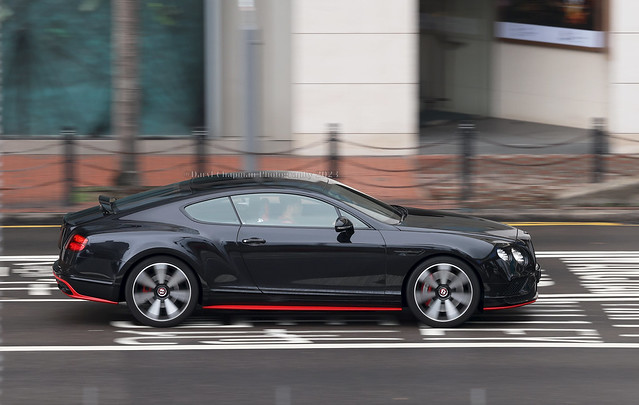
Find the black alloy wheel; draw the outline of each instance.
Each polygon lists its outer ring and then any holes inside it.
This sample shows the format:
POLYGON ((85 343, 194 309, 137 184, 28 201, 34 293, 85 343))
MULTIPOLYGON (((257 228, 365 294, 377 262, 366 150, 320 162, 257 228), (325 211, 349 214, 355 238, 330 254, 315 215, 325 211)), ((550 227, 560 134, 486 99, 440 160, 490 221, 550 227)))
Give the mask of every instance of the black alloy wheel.
POLYGON ((477 309, 480 295, 480 286, 478 278, 474 271, 465 263, 452 257, 438 257, 425 262, 412 273, 408 281, 406 294, 408 306, 416 318, 427 325, 434 327, 454 327, 463 323, 471 317, 477 309))
POLYGON ((125 288, 125 295, 128 308, 136 319, 144 325, 159 327, 169 327, 177 325, 190 316, 198 302, 199 292, 198 283, 191 269, 185 263, 170 257, 155 257, 146 260, 137 265, 128 277, 125 288))

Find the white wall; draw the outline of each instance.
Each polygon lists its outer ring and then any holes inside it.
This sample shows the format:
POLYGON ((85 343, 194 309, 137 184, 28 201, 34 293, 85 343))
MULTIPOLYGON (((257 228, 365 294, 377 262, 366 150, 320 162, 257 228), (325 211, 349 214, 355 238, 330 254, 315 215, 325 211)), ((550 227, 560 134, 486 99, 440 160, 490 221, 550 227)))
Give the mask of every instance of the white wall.
MULTIPOLYGON (((294 146, 314 144, 327 138, 328 123, 340 124, 342 139, 379 147, 412 147, 417 145, 418 119, 418 0, 294 0, 292 4, 292 127, 294 146)), ((413 153, 410 149, 389 151, 343 145, 341 154, 404 154, 413 153)), ((326 145, 304 151, 309 154, 322 154, 327 152, 326 145)))
MULTIPOLYGON (((259 136, 261 140, 272 141, 284 141, 285 145, 273 145, 263 142, 259 147, 277 150, 285 149, 290 141, 291 125, 290 85, 291 81, 290 45, 291 26, 290 0, 260 0, 255 10, 255 25, 258 30, 257 58, 256 63, 259 76, 254 93, 259 99, 259 136)), ((246 102, 244 98, 246 89, 246 45, 242 30, 243 18, 237 2, 220 0, 219 7, 221 25, 214 34, 219 36, 219 61, 212 60, 219 72, 219 77, 210 74, 209 80, 219 80, 211 85, 210 91, 217 91, 220 101, 218 122, 213 124, 217 129, 215 135, 222 140, 235 142, 232 147, 241 149, 245 148, 245 135, 247 118, 245 114, 246 102)))
POLYGON ((501 118, 537 122, 570 127, 591 128, 593 118, 608 116, 608 57, 606 53, 566 49, 542 46, 495 41, 493 51, 493 72, 492 115, 501 118))
MULTIPOLYGON (((610 31, 609 35, 610 49, 610 107, 609 128, 610 132, 626 138, 639 140, 639 113, 637 109, 639 102, 639 21, 637 17, 639 13, 639 0, 610 0, 610 31)), ((632 153, 639 152, 639 143, 612 139, 612 152, 621 152, 632 153)))

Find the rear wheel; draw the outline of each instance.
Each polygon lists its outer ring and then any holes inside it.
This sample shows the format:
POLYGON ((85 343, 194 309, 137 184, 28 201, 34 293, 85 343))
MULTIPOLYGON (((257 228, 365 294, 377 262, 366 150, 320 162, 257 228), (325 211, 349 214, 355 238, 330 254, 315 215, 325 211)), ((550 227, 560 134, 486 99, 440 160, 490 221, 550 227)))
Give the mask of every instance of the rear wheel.
POLYGON ((446 257, 442 257, 429 260, 424 263, 415 271, 411 275, 407 284, 406 296, 409 308, 418 320, 430 326, 437 327, 453 327, 461 324, 470 318, 476 310, 479 302, 480 284, 477 276, 468 265, 457 259, 446 257))
POLYGON ((146 325, 157 327, 170 327, 179 324, 191 314, 197 304, 199 292, 197 281, 191 269, 185 263, 170 257, 156 257, 143 261, 133 269, 126 282, 125 291, 126 301, 130 311, 137 320, 146 325))

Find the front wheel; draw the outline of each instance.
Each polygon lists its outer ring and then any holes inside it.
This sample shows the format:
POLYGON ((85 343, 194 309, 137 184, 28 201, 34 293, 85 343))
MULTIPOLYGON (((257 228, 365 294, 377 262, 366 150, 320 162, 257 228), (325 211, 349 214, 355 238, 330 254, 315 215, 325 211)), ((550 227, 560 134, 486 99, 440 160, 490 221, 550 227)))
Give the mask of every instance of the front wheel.
POLYGON ((197 281, 193 273, 186 264, 170 257, 155 257, 142 262, 133 269, 127 280, 125 288, 125 296, 128 307, 134 317, 143 324, 156 327, 170 327, 178 324, 191 315, 197 304, 199 292, 197 281))
POLYGON ((479 302, 480 287, 478 278, 468 265, 457 259, 445 257, 428 260, 412 273, 407 284, 406 296, 408 305, 415 317, 422 322, 433 327, 452 327, 460 325, 471 317, 476 310, 479 302))

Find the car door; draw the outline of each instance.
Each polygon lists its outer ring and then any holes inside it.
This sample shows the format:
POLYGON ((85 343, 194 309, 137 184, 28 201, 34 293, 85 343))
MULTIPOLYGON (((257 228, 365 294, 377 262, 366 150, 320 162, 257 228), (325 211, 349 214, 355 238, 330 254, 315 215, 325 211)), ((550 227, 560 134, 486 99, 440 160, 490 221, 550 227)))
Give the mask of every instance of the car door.
POLYGON ((229 197, 225 196, 205 200, 190 204, 184 207, 183 212, 194 222, 189 226, 198 230, 200 236, 204 237, 205 243, 199 237, 196 242, 189 244, 189 249, 202 262, 202 268, 200 274, 215 299, 223 301, 233 300, 236 296, 249 293, 262 295, 243 265, 243 261, 237 247, 237 236, 240 226, 240 222, 229 197))
POLYGON ((306 299, 322 301, 328 296, 368 296, 383 295, 385 290, 386 260, 384 240, 379 232, 358 220, 353 235, 346 235, 336 232, 334 225, 339 213, 335 206, 317 198, 289 193, 257 193, 232 196, 232 200, 242 222, 237 241, 245 266, 260 290, 268 294, 305 296, 306 299))

